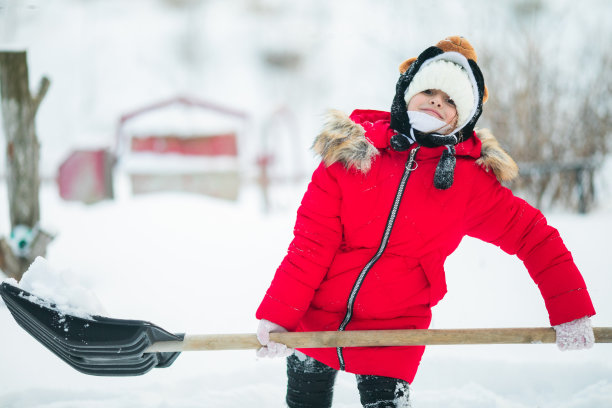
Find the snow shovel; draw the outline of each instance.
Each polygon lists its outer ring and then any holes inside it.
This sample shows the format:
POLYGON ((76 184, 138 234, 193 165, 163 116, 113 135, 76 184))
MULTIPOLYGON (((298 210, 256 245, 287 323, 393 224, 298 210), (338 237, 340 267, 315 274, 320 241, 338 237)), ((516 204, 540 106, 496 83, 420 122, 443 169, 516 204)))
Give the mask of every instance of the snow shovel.
MULTIPOLYGON (((85 374, 104 376, 131 376, 142 375, 154 368, 170 367, 182 351, 259 349, 260 345, 255 334, 230 334, 194 335, 172 334, 147 321, 116 319, 99 316, 86 318, 64 313, 53 304, 5 282, 0 285, 0 294, 18 324, 43 345, 75 369, 85 374)), ((551 328, 506 328, 502 329, 407 330, 385 330, 282 333, 271 333, 271 339, 285 344, 292 348, 394 346, 425 345, 555 343, 555 331, 551 328)), ((612 327, 594 328, 596 343, 612 343, 612 327)))

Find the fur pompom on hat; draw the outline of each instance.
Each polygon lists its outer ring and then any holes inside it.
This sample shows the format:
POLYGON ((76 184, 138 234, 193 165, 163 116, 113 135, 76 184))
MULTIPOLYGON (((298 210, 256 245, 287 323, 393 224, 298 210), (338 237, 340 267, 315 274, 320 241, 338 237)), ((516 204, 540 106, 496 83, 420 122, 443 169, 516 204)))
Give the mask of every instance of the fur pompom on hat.
POLYGON ((434 178, 434 183, 438 189, 447 189, 452 186, 454 169, 454 145, 472 135, 474 127, 482 112, 482 107, 488 96, 488 91, 485 85, 483 76, 477 63, 477 55, 471 44, 462 36, 449 37, 426 49, 416 58, 410 58, 400 65, 400 75, 396 87, 396 93, 391 108, 391 127, 398 133, 391 138, 391 147, 398 151, 406 150, 415 142, 422 146, 428 147, 447 146, 447 151, 442 157, 434 178), (458 118, 456 128, 446 134, 426 133, 413 128, 407 110, 408 103, 413 96, 428 89, 438 89, 448 94, 455 102, 458 118))

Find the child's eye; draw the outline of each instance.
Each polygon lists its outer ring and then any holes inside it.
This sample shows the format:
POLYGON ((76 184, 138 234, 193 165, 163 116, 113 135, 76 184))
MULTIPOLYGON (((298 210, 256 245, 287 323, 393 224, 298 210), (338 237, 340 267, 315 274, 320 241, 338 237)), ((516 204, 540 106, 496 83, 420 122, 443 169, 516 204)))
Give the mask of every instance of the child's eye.
POLYGON ((453 106, 455 106, 455 103, 453 99, 449 98, 448 100, 447 98, 447 103, 448 103, 453 106))
POLYGON ((430 89, 426 89, 428 90, 424 90, 423 93, 429 95, 433 94, 433 91, 430 89))

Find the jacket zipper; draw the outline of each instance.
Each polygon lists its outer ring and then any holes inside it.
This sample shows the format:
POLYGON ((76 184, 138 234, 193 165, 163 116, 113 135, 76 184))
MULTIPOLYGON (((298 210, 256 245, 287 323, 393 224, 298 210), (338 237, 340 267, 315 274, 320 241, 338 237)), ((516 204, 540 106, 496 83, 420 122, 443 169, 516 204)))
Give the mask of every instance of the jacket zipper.
MULTIPOLYGON (((347 311, 343 320, 337 331, 344 331, 352 318, 353 314, 353 309, 356 297, 366 276, 373 266, 380 258, 385 250, 389 240, 390 236, 397 214, 398 209, 408 180, 411 173, 416 169, 415 162, 415 156, 420 147, 418 146, 411 151, 408 159, 397 191, 395 197, 392 208, 389 214, 382 239, 378 249, 374 256, 369 260, 360 273, 350 293, 347 304, 347 311)), ((342 347, 337 347, 337 353, 341 370, 345 370, 345 364, 343 356, 342 347)))

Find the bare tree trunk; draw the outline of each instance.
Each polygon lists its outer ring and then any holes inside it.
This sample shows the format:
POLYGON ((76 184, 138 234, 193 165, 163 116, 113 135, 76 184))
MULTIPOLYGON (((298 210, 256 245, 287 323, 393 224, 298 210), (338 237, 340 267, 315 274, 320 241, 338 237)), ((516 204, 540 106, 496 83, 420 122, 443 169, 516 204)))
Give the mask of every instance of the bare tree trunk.
MULTIPOLYGON (((12 231, 18 226, 26 228, 31 231, 37 229, 40 217, 39 200, 39 188, 40 184, 39 169, 39 143, 36 136, 35 127, 35 118, 38 108, 50 85, 49 79, 42 77, 37 94, 33 96, 30 94, 26 51, 0 51, 0 89, 4 131, 6 142, 6 167, 10 217, 12 231)), ((21 270, 17 271, 10 271, 4 270, 9 276, 14 275, 19 279, 34 257, 42 254, 26 253, 17 254, 21 270)), ((10 260, 15 254, 6 253, 8 245, 0 245, 0 266, 11 265, 15 262, 10 260)), ((42 250, 44 255, 45 245, 41 248, 38 244, 38 251, 42 250)), ((32 241, 28 242, 36 241, 37 236, 33 236, 32 241)))

